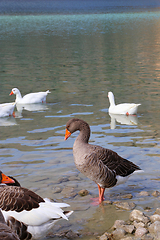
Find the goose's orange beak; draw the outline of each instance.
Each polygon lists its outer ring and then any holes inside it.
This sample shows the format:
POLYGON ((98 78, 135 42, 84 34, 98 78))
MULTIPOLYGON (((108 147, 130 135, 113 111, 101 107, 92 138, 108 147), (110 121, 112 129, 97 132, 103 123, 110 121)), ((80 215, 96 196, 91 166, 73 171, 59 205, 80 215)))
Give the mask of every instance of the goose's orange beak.
POLYGON ((66 129, 65 135, 65 139, 63 140, 67 140, 71 134, 71 132, 70 132, 66 129))
POLYGON ((11 93, 8 95, 13 95, 14 94, 12 90, 11 93))
POLYGON ((2 178, 1 183, 7 183, 5 184, 10 183, 15 183, 15 181, 4 174, 2 172, 2 178))

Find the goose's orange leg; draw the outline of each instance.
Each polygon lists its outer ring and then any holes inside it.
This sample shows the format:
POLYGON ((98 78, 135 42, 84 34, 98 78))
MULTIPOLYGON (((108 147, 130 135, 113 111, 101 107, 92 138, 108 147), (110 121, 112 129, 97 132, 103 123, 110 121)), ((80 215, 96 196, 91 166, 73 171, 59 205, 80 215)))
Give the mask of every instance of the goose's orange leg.
POLYGON ((104 202, 104 196, 105 188, 100 187, 98 183, 99 196, 99 205, 103 200, 104 202))

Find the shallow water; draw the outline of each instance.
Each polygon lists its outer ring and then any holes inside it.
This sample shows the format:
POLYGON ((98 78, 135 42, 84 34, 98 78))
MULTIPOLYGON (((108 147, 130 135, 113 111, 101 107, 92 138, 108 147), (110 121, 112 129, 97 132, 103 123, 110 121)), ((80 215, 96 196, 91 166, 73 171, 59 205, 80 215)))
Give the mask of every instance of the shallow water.
POLYGON ((74 232, 78 231, 83 234, 82 239, 94 239, 93 233, 102 234, 110 228, 116 219, 127 219, 130 212, 117 210, 114 205, 92 206, 90 198, 98 196, 97 185, 81 174, 76 168, 73 161, 72 148, 75 139, 78 133, 73 134, 68 140, 64 142, 65 124, 71 117, 82 118, 90 124, 92 133, 90 143, 97 144, 115 151, 120 155, 139 165, 144 171, 144 173, 131 177, 129 181, 112 189, 106 190, 105 198, 113 201, 120 200, 120 194, 132 193, 133 197, 130 201, 137 203, 137 208, 142 210, 146 207, 151 207, 151 214, 159 204, 159 200, 151 195, 144 198, 138 196, 139 192, 143 190, 151 193, 155 190, 159 190, 160 170, 160 135, 159 126, 160 112, 159 108, 160 68, 160 30, 160 11, 152 11, 91 14, 27 15, 0 15, 0 86, 1 90, 0 103, 14 101, 15 96, 8 96, 13 87, 18 87, 23 95, 30 92, 41 91, 49 89, 51 93, 47 96, 47 103, 43 105, 16 107, 15 112, 16 118, 11 117, 0 120, 0 154, 1 170, 8 175, 12 175, 18 179, 22 186, 32 189, 43 197, 49 197, 57 201, 69 203, 74 212, 68 221, 63 220, 55 225, 53 232, 56 233, 65 229, 70 229, 74 232), (112 120, 108 113, 109 102, 107 96, 108 91, 114 91, 116 103, 127 102, 141 103, 137 117, 132 118, 112 120), (89 191, 89 195, 81 198, 77 193, 84 188, 89 191))

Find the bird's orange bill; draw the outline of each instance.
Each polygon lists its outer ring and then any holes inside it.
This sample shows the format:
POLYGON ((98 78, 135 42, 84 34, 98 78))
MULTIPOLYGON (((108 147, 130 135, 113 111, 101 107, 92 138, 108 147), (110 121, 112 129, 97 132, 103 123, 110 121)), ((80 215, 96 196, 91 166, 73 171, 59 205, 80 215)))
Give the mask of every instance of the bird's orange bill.
POLYGON ((15 183, 15 181, 4 174, 2 172, 2 178, 1 183, 7 183, 5 184, 10 183, 15 183))
POLYGON ((8 95, 13 95, 14 94, 12 90, 11 93, 8 95))
POLYGON ((65 140, 67 140, 71 134, 66 128, 65 136, 65 140))

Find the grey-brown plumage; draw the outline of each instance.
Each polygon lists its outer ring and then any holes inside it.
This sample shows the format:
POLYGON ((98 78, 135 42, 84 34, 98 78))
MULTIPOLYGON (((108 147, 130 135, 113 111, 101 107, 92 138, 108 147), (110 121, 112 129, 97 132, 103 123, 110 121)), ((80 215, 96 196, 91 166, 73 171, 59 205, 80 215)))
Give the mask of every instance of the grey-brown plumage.
POLYGON ((80 132, 74 143, 73 148, 73 152, 75 164, 78 170, 93 181, 98 184, 99 192, 99 202, 102 202, 104 198, 104 189, 109 188, 115 186, 118 180, 118 177, 126 177, 133 173, 134 171, 141 170, 138 166, 128 160, 123 158, 113 151, 96 145, 92 145, 88 143, 90 136, 90 128, 88 124, 84 121, 80 119, 70 119, 66 125, 66 131, 65 140, 73 133, 79 129, 80 132))
POLYGON ((12 231, 18 235, 20 240, 28 240, 32 238, 31 232, 30 234, 27 230, 27 226, 24 223, 19 221, 12 217, 11 217, 7 220, 7 224, 12 230, 12 231))
POLYGON ((5 221, 2 213, 0 209, 0 240, 20 240, 20 239, 16 233, 8 226, 7 225, 5 221))

